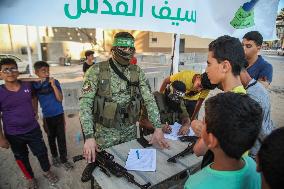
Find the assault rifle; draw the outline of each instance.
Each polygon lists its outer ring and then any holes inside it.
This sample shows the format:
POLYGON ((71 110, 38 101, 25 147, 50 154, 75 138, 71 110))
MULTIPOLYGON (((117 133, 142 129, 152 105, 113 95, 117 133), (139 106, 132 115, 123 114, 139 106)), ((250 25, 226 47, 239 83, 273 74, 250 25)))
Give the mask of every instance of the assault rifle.
MULTIPOLYGON (((101 171, 107 175, 109 177, 110 177, 112 173, 114 175, 117 177, 122 177, 126 178, 128 182, 132 183, 139 187, 141 189, 146 189, 150 187, 151 185, 150 181, 146 184, 142 185, 137 182, 134 177, 134 175, 130 174, 124 167, 114 161, 114 156, 104 150, 97 152, 95 161, 93 164, 93 170, 88 170, 86 171, 84 170, 82 176, 82 182, 85 175, 84 174, 92 172, 97 166, 101 169, 101 171)), ((74 162, 84 159, 85 158, 81 155, 80 155, 73 157, 73 159, 74 162)), ((90 166, 87 165, 87 167, 85 169, 90 169, 90 166)))
POLYGON ((193 136, 187 136, 186 141, 190 142, 189 143, 186 149, 170 158, 167 161, 169 162, 176 163, 176 159, 180 157, 183 157, 189 154, 192 154, 193 152, 193 148, 198 138, 199 137, 193 136))

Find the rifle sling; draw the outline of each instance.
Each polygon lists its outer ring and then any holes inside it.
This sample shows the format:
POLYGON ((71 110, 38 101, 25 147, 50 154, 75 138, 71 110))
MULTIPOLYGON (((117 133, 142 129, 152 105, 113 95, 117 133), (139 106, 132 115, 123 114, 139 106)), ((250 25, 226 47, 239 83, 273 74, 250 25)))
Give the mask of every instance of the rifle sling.
POLYGON ((139 86, 139 82, 133 82, 129 81, 127 77, 120 71, 114 63, 112 59, 109 59, 109 62, 110 66, 117 75, 123 80, 127 82, 128 86, 133 86, 137 87, 139 86))

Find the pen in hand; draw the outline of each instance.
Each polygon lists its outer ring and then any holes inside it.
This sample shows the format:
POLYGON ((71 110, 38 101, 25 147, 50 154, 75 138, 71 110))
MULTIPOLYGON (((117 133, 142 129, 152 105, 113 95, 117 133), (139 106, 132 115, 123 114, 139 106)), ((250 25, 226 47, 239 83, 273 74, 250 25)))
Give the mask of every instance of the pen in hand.
POLYGON ((166 133, 168 133, 168 134, 172 132, 172 128, 171 127, 168 123, 167 121, 166 124, 166 133))

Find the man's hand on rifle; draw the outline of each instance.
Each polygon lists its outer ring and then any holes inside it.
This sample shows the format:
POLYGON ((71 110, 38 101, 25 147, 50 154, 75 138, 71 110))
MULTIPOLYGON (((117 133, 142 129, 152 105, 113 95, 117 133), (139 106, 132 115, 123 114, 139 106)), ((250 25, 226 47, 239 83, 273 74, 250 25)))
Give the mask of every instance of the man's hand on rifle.
POLYGON ((158 144, 158 147, 159 145, 162 149, 166 148, 169 148, 170 147, 166 140, 165 141, 164 134, 161 128, 156 128, 149 143, 150 144, 158 144))
POLYGON ((100 151, 99 150, 98 145, 97 146, 96 142, 94 138, 88 138, 90 139, 86 139, 84 146, 83 153, 84 157, 87 161, 88 163, 95 162, 96 158, 96 152, 100 151))

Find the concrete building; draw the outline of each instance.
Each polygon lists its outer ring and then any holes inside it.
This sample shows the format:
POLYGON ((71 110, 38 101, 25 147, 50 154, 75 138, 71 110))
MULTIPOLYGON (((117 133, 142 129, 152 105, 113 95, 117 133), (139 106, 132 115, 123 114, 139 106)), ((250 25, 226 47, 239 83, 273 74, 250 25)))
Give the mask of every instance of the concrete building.
MULTIPOLYGON (((84 50, 93 49, 98 53, 103 52, 109 52, 112 45, 113 36, 118 32, 123 30, 106 30, 100 29, 78 28, 56 27, 42 27, 11 25, 0 25, 0 53, 14 54, 25 58, 27 55, 27 32, 28 34, 28 39, 32 54, 33 62, 37 60, 38 49, 37 43, 40 43, 40 50, 42 54, 42 59, 47 61, 56 63, 62 61, 64 57, 71 57, 72 60, 79 60, 84 57, 84 50)), ((131 30, 130 33, 132 33, 136 40, 135 44, 137 53, 144 54, 167 54, 164 56, 171 56, 173 36, 169 33, 138 31, 131 30)), ((181 35, 180 44, 180 53, 185 54, 194 52, 203 54, 207 52, 208 45, 212 39, 207 39, 191 36, 181 35)))
MULTIPOLYGON (((155 52, 170 53, 172 50, 172 46, 173 34, 169 33, 156 32, 138 31, 133 31, 129 30, 128 32, 132 33, 133 35, 136 39, 136 44, 135 42, 136 48, 138 53, 145 52, 150 52, 154 53, 155 52)), ((202 38, 191 36, 185 35, 181 35, 180 44, 180 53, 199 52, 207 52, 208 44, 213 40, 211 39, 202 38)), ((114 34, 122 30, 104 30, 105 41, 106 45, 106 50, 109 50, 111 46, 112 41, 114 34)))

